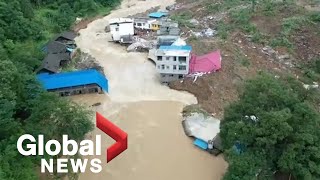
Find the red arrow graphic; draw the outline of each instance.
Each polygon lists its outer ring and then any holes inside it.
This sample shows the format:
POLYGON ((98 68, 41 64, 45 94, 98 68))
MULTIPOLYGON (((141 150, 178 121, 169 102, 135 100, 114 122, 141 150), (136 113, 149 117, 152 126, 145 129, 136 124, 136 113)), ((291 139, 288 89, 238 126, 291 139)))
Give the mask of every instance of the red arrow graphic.
POLYGON ((127 149, 128 145, 127 140, 128 135, 122 130, 107 119, 100 114, 101 113, 96 112, 96 126, 101 130, 108 135, 117 142, 112 145, 113 146, 108 147, 106 151, 107 157, 107 163, 109 162, 120 154, 127 149))

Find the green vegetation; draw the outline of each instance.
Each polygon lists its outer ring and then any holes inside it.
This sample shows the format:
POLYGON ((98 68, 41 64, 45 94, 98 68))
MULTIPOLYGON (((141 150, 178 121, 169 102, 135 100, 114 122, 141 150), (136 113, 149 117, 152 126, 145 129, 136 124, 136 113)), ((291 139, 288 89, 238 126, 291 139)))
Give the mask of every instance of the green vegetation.
POLYGON ((270 75, 261 74, 258 78, 248 81, 245 86, 244 91, 241 95, 239 100, 228 107, 225 112, 224 119, 221 125, 221 135, 226 153, 226 158, 229 163, 228 171, 223 179, 227 180, 246 179, 271 179, 274 172, 290 175, 296 179, 320 179, 320 173, 319 169, 320 159, 319 151, 320 147, 320 115, 316 109, 319 99, 319 91, 305 90, 300 83, 292 78, 276 79, 270 75), (237 142, 241 144, 241 150, 240 154, 236 152, 234 146, 237 142), (254 120, 247 116, 254 116, 258 119, 254 120))
POLYGON ((178 24, 179 22, 179 26, 191 28, 192 28, 196 27, 189 21, 192 19, 192 13, 188 11, 184 11, 184 12, 179 13, 172 16, 171 15, 171 19, 177 22, 178 24))
POLYGON ((291 36, 298 30, 305 26, 315 26, 319 27, 320 17, 319 13, 315 12, 307 12, 293 3, 293 1, 287 1, 279 2, 271 0, 260 1, 252 0, 248 1, 223 1, 219 3, 212 4, 208 4, 206 7, 208 12, 212 12, 227 11, 229 16, 227 22, 225 19, 218 23, 218 34, 222 39, 226 39, 231 32, 236 31, 241 31, 247 34, 252 36, 252 41, 258 43, 271 45, 273 47, 285 47, 291 50, 294 48, 294 44, 290 40, 291 36), (257 29, 256 25, 252 23, 253 17, 267 17, 271 18, 276 16, 279 19, 273 19, 274 23, 282 20, 281 27, 281 32, 275 35, 275 37, 271 36, 269 37, 261 32, 257 29), (287 11, 291 15, 286 18, 280 17, 286 14, 282 11, 287 11), (291 9, 290 12, 285 9, 291 9))
MULTIPOLYGON (((65 99, 60 98, 43 90, 36 80, 33 71, 40 63, 44 55, 41 51, 41 47, 45 43, 55 34, 64 30, 68 30, 75 20, 76 17, 84 17, 93 16, 105 9, 105 13, 120 2, 117 0, 77 0, 73 1, 61 0, 56 1, 50 0, 39 0, 35 1, 27 0, 14 0, 10 1, 4 0, 0 0, 0 72, 1 76, 0 99, 0 164, 0 179, 7 180, 31 180, 38 179, 37 174, 35 170, 39 163, 39 157, 24 157, 20 155, 16 148, 16 142, 19 136, 27 133, 36 136, 39 134, 44 134, 46 139, 55 139, 60 140, 63 134, 68 134, 70 138, 77 140, 83 139, 86 133, 92 130, 91 113, 83 107, 72 103, 65 99)), ((50 156, 46 155, 43 157, 47 158, 50 156)))

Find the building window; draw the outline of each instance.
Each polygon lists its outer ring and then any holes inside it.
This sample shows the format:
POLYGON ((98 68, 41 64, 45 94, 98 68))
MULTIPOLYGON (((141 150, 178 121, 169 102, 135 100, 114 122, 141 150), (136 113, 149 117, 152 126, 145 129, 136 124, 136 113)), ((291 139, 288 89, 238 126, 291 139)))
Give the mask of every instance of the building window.
POLYGON ((166 60, 170 60, 170 57, 166 57, 166 60))
POLYGON ((161 69, 165 69, 165 65, 161 65, 161 69))
POLYGON ((175 65, 173 65, 173 70, 176 70, 177 68, 177 66, 175 65))
POLYGON ((162 61, 162 56, 157 56, 157 60, 160 61, 162 61))
POLYGON ((181 66, 183 65, 179 66, 179 70, 186 70, 186 66, 181 66))
POLYGON ((143 26, 145 26, 145 23, 143 23, 143 26))
POLYGON ((137 23, 137 26, 142 26, 142 24, 141 23, 137 23))
POLYGON ((119 28, 117 27, 116 26, 115 31, 119 31, 119 28))
POLYGON ((174 75, 172 74, 170 74, 170 77, 174 77, 174 75))
POLYGON ((183 77, 183 75, 179 75, 179 79, 182 79, 183 77))
POLYGON ((170 69, 170 67, 168 66, 166 66, 166 69, 170 69))
POLYGON ((177 59, 177 57, 175 57, 174 56, 173 61, 176 61, 177 59))
POLYGON ((179 63, 186 63, 186 57, 179 57, 179 63))

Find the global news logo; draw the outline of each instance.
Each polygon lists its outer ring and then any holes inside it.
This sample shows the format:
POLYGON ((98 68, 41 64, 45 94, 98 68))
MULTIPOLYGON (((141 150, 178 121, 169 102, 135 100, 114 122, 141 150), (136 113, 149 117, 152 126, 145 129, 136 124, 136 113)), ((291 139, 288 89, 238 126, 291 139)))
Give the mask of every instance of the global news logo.
MULTIPOLYGON (((98 173, 102 171, 102 160, 97 158, 89 160, 86 156, 97 156, 101 155, 101 135, 96 135, 95 141, 89 140, 82 140, 79 144, 74 140, 68 138, 68 135, 63 135, 62 140, 62 144, 57 140, 50 140, 45 143, 44 140, 44 135, 38 135, 37 139, 33 136, 29 134, 24 135, 20 136, 17 142, 17 148, 20 154, 24 156, 34 156, 38 155, 42 156, 46 153, 52 157, 55 156, 63 157, 74 156, 79 153, 83 158, 74 159, 70 158, 59 158, 55 160, 53 158, 49 159, 41 158, 41 173, 49 172, 53 174, 56 164, 56 173, 68 173, 70 170, 75 173, 81 172, 82 173, 86 171, 88 163, 90 167, 90 171, 94 173, 98 173)), ((125 132, 108 120, 98 113, 96 113, 96 126, 102 131, 108 135, 117 142, 106 149, 106 159, 107 163, 116 157, 128 148, 128 136, 125 132)))

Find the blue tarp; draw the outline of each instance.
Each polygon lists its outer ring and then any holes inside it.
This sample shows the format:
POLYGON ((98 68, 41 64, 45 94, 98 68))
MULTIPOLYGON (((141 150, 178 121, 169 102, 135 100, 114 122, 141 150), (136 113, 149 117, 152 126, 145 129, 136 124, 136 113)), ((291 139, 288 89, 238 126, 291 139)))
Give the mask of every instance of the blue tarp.
POLYGON ((160 18, 168 15, 168 13, 164 12, 152 12, 154 13, 150 13, 149 16, 149 17, 154 18, 160 18))
POLYGON ((162 50, 184 50, 191 51, 192 49, 192 47, 187 45, 185 46, 160 46, 159 49, 162 50))
POLYGON ((106 92, 108 92, 108 81, 106 77, 96 70, 91 69, 93 70, 86 70, 70 72, 61 73, 53 74, 44 73, 37 75, 37 79, 41 82, 46 90, 50 90, 54 89, 71 87, 85 85, 93 84, 97 84, 99 86, 106 92))
POLYGON ((204 150, 207 150, 208 146, 207 142, 206 142, 202 140, 197 138, 196 140, 195 138, 194 145, 195 145, 200 148, 204 150))

